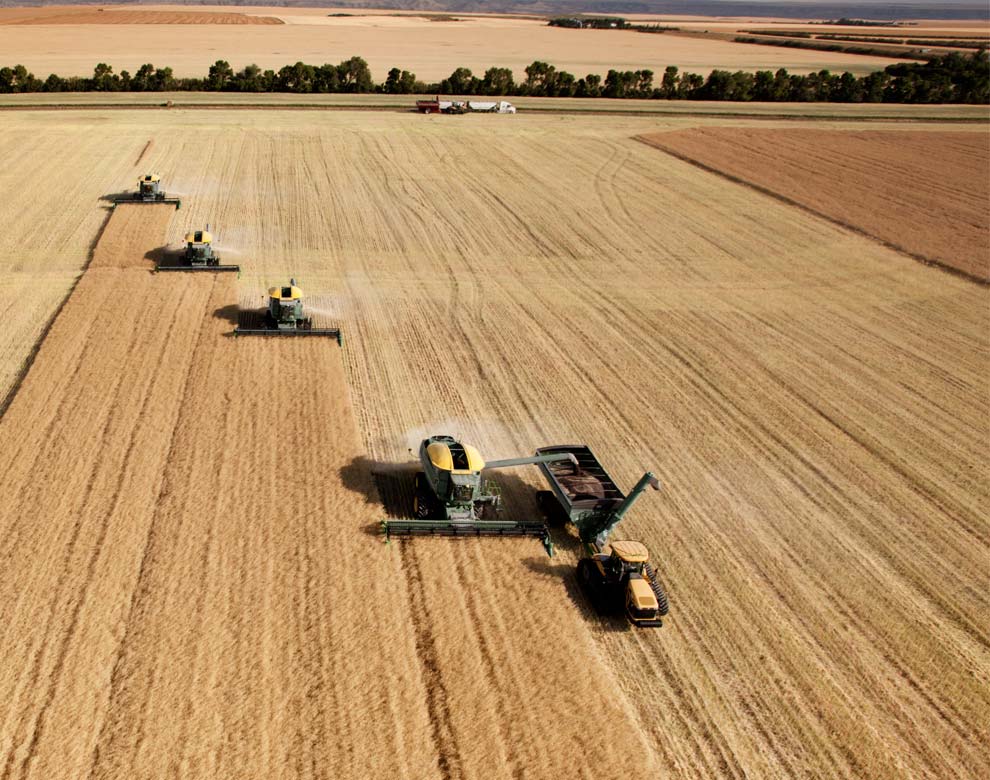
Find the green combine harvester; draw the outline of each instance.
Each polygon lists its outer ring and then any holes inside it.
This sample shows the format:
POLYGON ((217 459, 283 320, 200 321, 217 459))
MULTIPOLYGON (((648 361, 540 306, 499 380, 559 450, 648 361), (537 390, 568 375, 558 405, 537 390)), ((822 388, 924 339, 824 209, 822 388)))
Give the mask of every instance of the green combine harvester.
POLYGON ((184 272, 240 272, 240 265, 224 265, 220 263, 221 258, 213 249, 213 236, 209 231, 209 224, 206 230, 192 231, 185 236, 186 248, 178 262, 156 264, 156 271, 165 272, 179 271, 184 272))
POLYGON ((121 203, 174 204, 176 209, 181 208, 181 200, 176 197, 168 197, 161 187, 161 176, 153 173, 142 176, 137 183, 138 188, 137 192, 128 196, 114 200, 114 206, 121 203))
POLYGON ((540 467, 552 489, 537 493, 537 502, 549 520, 574 524, 586 553, 577 566, 578 582, 597 610, 606 614, 626 614, 633 625, 659 627, 669 608, 666 592, 655 569, 649 562, 649 552, 643 543, 632 541, 609 541, 609 536, 648 486, 659 491, 660 483, 651 472, 645 472, 628 495, 624 495, 587 445, 560 445, 537 449, 536 456, 541 458, 540 467))
POLYGON ((535 456, 485 462, 474 447, 459 442, 451 436, 439 435, 422 440, 418 454, 423 469, 416 474, 413 508, 414 519, 383 520, 382 527, 387 541, 394 536, 526 536, 539 538, 549 555, 553 556, 553 544, 546 523, 539 521, 509 521, 500 519, 501 495, 497 484, 483 477, 481 471, 532 464, 546 464, 558 461, 573 461, 573 456, 568 453, 539 454, 535 456))
POLYGON ((339 328, 313 328, 311 319, 303 315, 303 292, 296 284, 296 279, 290 279, 289 285, 272 287, 268 291, 269 300, 267 309, 260 313, 242 313, 242 319, 253 317, 261 322, 250 322, 247 327, 237 326, 234 331, 235 336, 245 335, 276 336, 318 336, 334 338, 342 347, 342 335, 339 328))

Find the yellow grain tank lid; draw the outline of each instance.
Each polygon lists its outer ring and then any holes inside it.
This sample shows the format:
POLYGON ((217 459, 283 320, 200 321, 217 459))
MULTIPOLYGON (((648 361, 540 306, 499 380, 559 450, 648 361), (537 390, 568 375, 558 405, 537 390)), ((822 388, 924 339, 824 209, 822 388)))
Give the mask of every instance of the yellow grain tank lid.
POLYGON ((469 445, 459 445, 463 450, 466 457, 467 468, 455 469, 453 455, 448 444, 441 442, 435 442, 427 446, 427 453, 432 464, 438 469, 455 473, 464 473, 480 471, 485 468, 485 462, 476 449, 469 445))
POLYGON ((212 242, 213 238, 212 233, 205 231, 190 231, 185 238, 186 243, 201 243, 208 244, 212 242))
POLYGON ((301 289, 293 285, 287 285, 285 286, 278 286, 269 288, 268 293, 272 299, 284 301, 297 300, 301 300, 303 296, 301 289))
POLYGON ((159 182, 161 177, 157 174, 147 174, 140 179, 139 182, 159 182))
POLYGON ((622 560, 629 563, 646 563, 649 559, 649 555, 647 547, 640 542, 623 540, 612 542, 610 546, 613 552, 622 560))

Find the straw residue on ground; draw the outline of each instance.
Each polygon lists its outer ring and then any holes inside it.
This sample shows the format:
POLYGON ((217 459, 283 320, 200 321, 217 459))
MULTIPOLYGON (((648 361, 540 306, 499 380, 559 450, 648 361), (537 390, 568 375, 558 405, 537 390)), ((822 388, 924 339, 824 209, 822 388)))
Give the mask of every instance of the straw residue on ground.
POLYGON ((339 347, 333 339, 231 339, 237 296, 229 274, 151 274, 148 251, 162 244, 172 206, 123 205, 113 213, 84 275, 53 326, 0 428, 10 456, 0 475, 8 500, 0 512, 0 616, 3 624, 0 698, 7 703, 0 727, 0 769, 4 778, 95 777, 303 777, 326 770, 336 777, 499 777, 524 767, 548 776, 579 772, 582 745, 626 773, 650 763, 649 747, 575 612, 561 606, 553 581, 528 583, 521 599, 498 573, 446 564, 447 548, 416 562, 382 545, 376 522, 382 510, 354 425, 339 347), (539 640, 553 631, 569 650, 564 657, 539 640))
MULTIPOLYGON (((172 305, 133 302, 135 319, 195 378, 184 393, 163 382, 147 426, 174 432, 174 453, 148 467, 166 486, 153 519, 161 530, 135 603, 117 675, 76 673, 85 659, 69 654, 51 700, 12 664, 4 668, 4 697, 16 701, 2 732, 12 774, 49 770, 66 754, 110 777, 177 760, 177 773, 194 775, 252 760, 268 775, 306 776, 308 765, 277 763, 286 742, 272 738, 264 755, 249 750, 258 731, 246 708, 275 718, 306 760, 319 753, 309 722, 326 723, 314 704, 334 699, 329 677, 300 698, 301 682, 252 655, 244 632, 254 630, 274 662, 315 669, 314 647, 294 637, 331 635, 320 651, 326 669, 350 669, 332 648, 373 655, 363 631, 390 630, 366 679, 401 687, 404 709, 371 688, 356 706, 410 735, 387 745, 388 772, 461 777, 580 774, 591 756, 620 775, 646 764, 688 777, 795 777, 984 776, 990 764, 981 729, 990 712, 987 602, 988 508, 990 317, 987 288, 928 267, 829 221, 638 143, 633 137, 675 126, 633 117, 428 117, 381 114, 258 113, 246 128, 242 112, 122 112, 72 114, 72 129, 81 139, 113 127, 109 185, 127 187, 138 157, 184 197, 183 208, 150 247, 177 242, 190 225, 212 224, 226 261, 240 262, 244 275, 228 303, 225 280, 156 279, 189 300, 213 353, 193 359, 186 323, 173 340, 152 328, 172 305), (619 530, 648 544, 665 577, 673 608, 663 630, 634 632, 592 614, 574 584, 575 539, 555 530, 560 555, 551 562, 533 540, 419 540, 381 545, 376 524, 390 496, 408 494, 412 448, 429 433, 450 433, 477 445, 487 458, 512 457, 546 444, 587 441, 626 490, 646 467, 659 473, 665 490, 643 497, 619 530), (297 277, 315 317, 344 328, 343 369, 352 407, 336 406, 344 386, 333 341, 309 347, 223 339, 234 298, 260 306, 266 285, 297 277), (120 704, 95 728, 63 727, 62 702, 111 700, 120 704), (322 514, 292 517, 277 500, 246 500, 287 491, 322 514), (350 445, 336 427, 350 414, 360 434, 350 445), (164 652, 189 645, 194 659, 182 665, 164 652), (256 691, 238 682, 243 668, 263 682, 256 691), (274 438, 283 420, 292 443, 274 438), (371 621, 367 593, 383 614, 371 621), (181 714, 165 723, 161 707, 181 714)), ((3 657, 34 657, 47 683, 81 590, 78 558, 67 554, 62 525, 37 525, 35 506, 16 502, 1 513, 5 560, 3 617, 14 619, 3 657), (54 643, 37 634, 52 614, 54 643)), ((18 486, 30 478, 49 515, 72 518, 76 460, 43 447, 23 416, 16 429, 18 486)), ((80 383, 61 362, 35 391, 34 416, 94 407, 98 434, 111 407, 134 408, 102 378, 80 383), (59 381, 88 394, 70 407, 41 391, 59 381)), ((535 517, 536 469, 500 472, 508 517, 535 517)), ((117 627, 92 656, 112 657, 127 622, 88 620, 99 602, 89 589, 75 625, 117 627)), ((72 342, 100 354, 125 337, 102 319, 72 342)), ((61 134, 62 114, 12 117, 14 133, 61 134)), ((121 522, 131 541, 117 543, 135 579, 148 531, 121 522)), ((78 211, 27 205, 24 220, 50 221, 59 236, 78 211)), ((117 372, 146 364, 134 357, 108 360, 117 372)), ((356 712, 339 722, 348 735, 360 732, 356 712)), ((134 411, 111 422, 130 431, 134 411)))

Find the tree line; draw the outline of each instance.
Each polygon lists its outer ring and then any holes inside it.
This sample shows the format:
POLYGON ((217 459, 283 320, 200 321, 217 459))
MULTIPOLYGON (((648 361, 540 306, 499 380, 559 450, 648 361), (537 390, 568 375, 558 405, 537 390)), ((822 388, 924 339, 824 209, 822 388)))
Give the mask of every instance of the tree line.
POLYGON ((22 65, 0 68, 0 93, 97 91, 102 92, 224 91, 239 92, 434 94, 496 96, 590 97, 689 100, 795 102, 990 103, 990 67, 986 51, 969 54, 953 53, 921 63, 900 63, 858 78, 849 72, 834 74, 824 70, 806 75, 790 74, 784 69, 757 72, 714 70, 706 77, 696 73, 683 73, 675 66, 667 67, 657 80, 652 70, 621 71, 609 70, 605 77, 593 73, 580 78, 539 60, 524 68, 524 78, 518 82, 509 68, 491 67, 480 78, 463 66, 439 82, 422 82, 410 71, 391 68, 384 82, 376 83, 365 60, 355 56, 336 65, 313 66, 298 62, 275 71, 249 65, 237 72, 223 59, 211 66, 205 78, 176 78, 171 68, 144 64, 133 75, 126 70, 116 73, 105 62, 97 65, 91 78, 50 76, 43 80, 35 77, 22 65))

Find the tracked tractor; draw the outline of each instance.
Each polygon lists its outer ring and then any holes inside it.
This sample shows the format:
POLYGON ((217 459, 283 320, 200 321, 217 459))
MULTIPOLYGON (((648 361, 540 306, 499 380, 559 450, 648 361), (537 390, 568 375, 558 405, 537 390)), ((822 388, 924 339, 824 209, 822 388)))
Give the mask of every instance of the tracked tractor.
POLYGON ((549 522, 570 522, 575 526, 587 554, 578 563, 577 571, 579 583, 596 609, 604 614, 625 614, 634 625, 659 627, 669 608, 667 595, 657 572, 649 561, 649 553, 645 545, 635 541, 608 541, 612 532, 647 487, 659 490, 659 480, 650 472, 646 472, 627 496, 622 493, 591 450, 586 445, 562 445, 537 449, 536 455, 542 457, 567 454, 572 458, 540 462, 540 467, 552 490, 538 492, 537 501, 549 522))
POLYGON ((116 199, 114 205, 121 203, 143 203, 156 204, 165 203, 174 204, 176 209, 180 208, 181 200, 176 197, 168 197, 161 187, 161 180, 159 175, 153 173, 142 176, 137 183, 137 192, 130 196, 116 199))
POLYGON ((289 285, 272 287, 268 291, 268 306, 261 316, 261 322, 256 326, 235 328, 234 335, 301 336, 325 336, 333 338, 342 346, 342 338, 340 330, 335 328, 313 328, 311 319, 303 315, 303 292, 296 284, 296 279, 290 279, 289 285))
POLYGON ((189 232, 185 237, 186 247, 179 263, 159 263, 155 266, 157 271, 198 271, 221 272, 225 271, 236 272, 241 271, 239 265, 222 265, 220 256, 213 251, 213 236, 209 231, 209 225, 206 230, 189 232))
POLYGON ((531 464, 545 464, 562 460, 570 461, 574 458, 567 452, 485 462, 475 448, 446 435, 436 435, 423 440, 419 449, 419 458, 422 469, 415 476, 413 509, 414 519, 383 520, 383 530, 387 540, 394 536, 439 535, 444 536, 532 536, 540 539, 549 555, 553 555, 552 541, 545 523, 541 521, 508 521, 500 519, 501 497, 498 485, 482 476, 482 471, 531 464))

